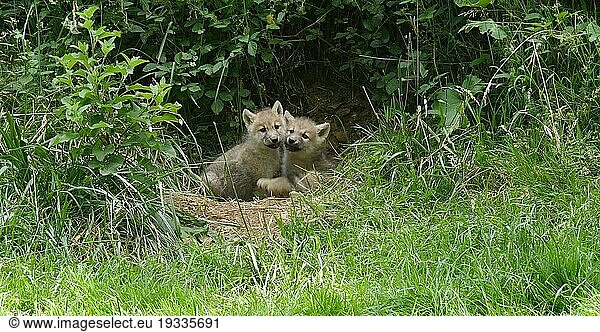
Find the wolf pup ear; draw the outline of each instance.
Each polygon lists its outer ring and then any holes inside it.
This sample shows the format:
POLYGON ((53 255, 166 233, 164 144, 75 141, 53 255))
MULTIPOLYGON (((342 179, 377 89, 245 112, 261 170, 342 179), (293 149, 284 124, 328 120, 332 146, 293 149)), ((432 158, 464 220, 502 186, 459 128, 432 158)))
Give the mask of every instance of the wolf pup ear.
POLYGON ((272 112, 280 116, 284 114, 283 108, 281 103, 277 100, 274 104, 271 110, 272 110, 272 112))
POLYGON ((325 138, 329 135, 330 129, 330 124, 328 123, 324 123, 316 126, 317 134, 320 137, 325 138))
POLYGON ((244 109, 243 114, 243 120, 246 127, 249 128, 255 120, 256 114, 253 113, 247 109, 244 109))
POLYGON ((284 118, 287 124, 288 124, 295 119, 294 118, 288 111, 285 111, 284 116, 284 118))

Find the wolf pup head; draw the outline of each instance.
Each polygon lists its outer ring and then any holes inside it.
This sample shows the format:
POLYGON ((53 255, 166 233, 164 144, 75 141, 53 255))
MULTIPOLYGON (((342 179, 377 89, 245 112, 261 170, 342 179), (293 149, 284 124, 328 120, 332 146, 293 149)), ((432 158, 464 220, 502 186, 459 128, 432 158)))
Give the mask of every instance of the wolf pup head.
POLYGON ((329 135, 330 129, 330 123, 325 123, 316 125, 315 122, 305 117, 293 117, 287 110, 284 115, 285 124, 287 131, 285 137, 285 145, 286 149, 292 152, 303 151, 310 153, 319 150, 329 135))
POLYGON ((272 108, 267 108, 255 114, 244 108, 243 115, 243 120, 248 130, 249 138, 256 140, 261 140, 265 146, 274 149, 278 148, 281 144, 283 136, 285 132, 283 114, 284 113, 283 108, 280 102, 276 101, 272 108))

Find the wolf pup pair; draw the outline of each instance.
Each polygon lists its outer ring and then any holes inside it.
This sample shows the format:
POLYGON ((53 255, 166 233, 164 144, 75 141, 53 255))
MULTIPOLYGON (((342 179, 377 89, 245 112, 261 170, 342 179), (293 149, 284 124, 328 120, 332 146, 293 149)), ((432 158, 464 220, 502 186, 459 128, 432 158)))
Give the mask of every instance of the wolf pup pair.
POLYGON ((332 168, 333 163, 327 158, 325 144, 331 126, 327 123, 317 125, 310 119, 303 117, 294 118, 289 112, 285 112, 280 102, 276 101, 272 108, 263 109, 255 114, 245 108, 242 116, 248 132, 244 141, 226 152, 205 168, 202 177, 213 195, 225 198, 237 198, 249 201, 255 194, 287 197, 291 191, 306 191, 318 185, 320 173, 332 168))

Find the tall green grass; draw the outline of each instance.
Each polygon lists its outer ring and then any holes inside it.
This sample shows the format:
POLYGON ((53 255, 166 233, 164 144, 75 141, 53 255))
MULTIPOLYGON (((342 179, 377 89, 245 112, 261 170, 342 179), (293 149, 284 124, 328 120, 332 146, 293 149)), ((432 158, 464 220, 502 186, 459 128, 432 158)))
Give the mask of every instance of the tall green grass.
MULTIPOLYGON (((52 116, 54 92, 44 90, 42 73, 32 86, 18 79, 19 73, 29 72, 33 57, 24 62, 2 62, 2 82, 19 82, 1 90, 0 109, 0 313, 63 315, 67 314, 270 315, 600 315, 600 170, 600 145, 597 78, 600 73, 593 14, 566 9, 558 5, 524 1, 498 2, 496 9, 463 9, 474 19, 493 19, 507 35, 500 40, 483 31, 462 32, 441 50, 447 58, 457 46, 486 43, 494 57, 485 69, 467 64, 452 74, 452 81, 462 82, 466 74, 477 76, 491 93, 433 81, 433 89, 451 88, 455 110, 468 120, 452 128, 424 102, 415 110, 407 110, 405 100, 394 96, 382 111, 373 110, 381 120, 377 127, 365 129, 366 138, 347 147, 331 187, 296 199, 308 209, 296 211, 290 223, 283 226, 281 240, 272 243, 249 239, 233 242, 217 238, 210 244, 182 241, 177 217, 161 197, 161 189, 177 188, 187 180, 171 176, 180 169, 166 170, 155 182, 157 190, 140 192, 121 182, 105 183, 84 166, 68 164, 68 151, 49 147, 47 142, 59 128, 49 126, 48 118, 52 116)), ((460 54, 480 54, 479 47, 460 54)), ((448 39, 435 35, 438 44, 448 39)), ((440 2, 440 6, 455 6, 450 2, 440 2)))
MULTIPOLYGON (((177 246, 179 242, 180 230, 176 212, 164 201, 160 190, 140 190, 123 178, 114 178, 112 182, 100 176, 85 165, 71 162, 68 150, 50 146, 49 140, 56 128, 50 128, 52 121, 48 119, 53 116, 52 111, 40 105, 36 110, 28 110, 25 104, 4 105, 0 111, 0 247, 8 255, 50 251, 59 251, 77 256, 110 256, 117 254, 137 256, 177 246)), ((166 170, 163 176, 155 179, 156 188, 160 188, 159 181, 169 183, 168 176, 172 170, 166 170)))
MULTIPOLYGON (((338 226, 353 222, 358 229, 347 237, 357 242, 350 255, 364 275, 374 275, 365 266, 374 266, 385 271, 372 279, 376 280, 397 277, 403 293, 391 296, 385 307, 389 313, 418 314, 550 314, 577 313, 579 305, 596 296, 599 286, 597 245, 599 188, 598 175, 590 176, 584 169, 594 166, 597 160, 580 161, 578 154, 584 149, 596 155, 598 141, 580 142, 571 151, 538 153, 540 146, 533 132, 515 139, 508 137, 491 144, 474 136, 467 137, 470 142, 457 156, 469 165, 459 165, 456 172, 442 175, 435 171, 419 172, 416 168, 422 162, 407 165, 402 157, 388 166, 386 172, 374 172, 373 168, 379 163, 363 163, 356 173, 363 184, 362 189, 341 191, 350 194, 333 201, 342 204, 353 201, 352 208, 340 208, 336 217, 338 226), (395 271, 384 263, 368 264, 373 261, 394 262, 395 271), (375 253, 360 247, 364 244, 376 244, 370 247, 375 253)), ((361 146, 356 156, 375 156, 388 153, 386 145, 371 145, 361 146)), ((381 141, 391 139, 387 132, 381 141)))
POLYGON ((431 168, 419 170, 420 161, 407 162, 405 158, 390 158, 389 142, 411 141, 412 137, 384 127, 373 135, 369 143, 357 144, 344 159, 342 169, 348 169, 340 186, 319 194, 298 199, 312 207, 311 212, 296 214, 290 224, 284 226, 282 239, 278 242, 244 241, 186 245, 177 259, 161 256, 134 261, 117 258, 107 261, 79 261, 47 254, 39 258, 29 255, 3 260, 0 269, 5 281, 0 284, 0 293, 6 293, 0 306, 5 313, 44 314, 120 314, 346 315, 597 315, 600 292, 599 254, 600 174, 586 172, 597 160, 578 158, 582 152, 596 155, 599 146, 595 140, 577 141, 568 149, 540 154, 540 135, 533 132, 515 137, 480 138, 472 133, 454 142, 455 152, 467 166, 456 166, 457 171, 440 175, 439 157, 431 158, 431 168), (386 156, 387 164, 381 168, 380 156, 386 156))
MULTIPOLYGON (((138 124, 150 122, 150 110, 162 109, 166 85, 149 87, 138 83, 133 89, 156 92, 149 95, 132 94, 125 96, 123 91, 129 89, 134 66, 117 78, 118 66, 125 66, 124 62, 116 62, 109 54, 114 45, 106 41, 106 28, 92 30, 94 10, 86 10, 88 16, 80 15, 82 29, 84 16, 90 19, 86 37, 78 38, 81 53, 73 53, 77 30, 66 36, 60 32, 52 44, 40 36, 58 32, 42 30, 40 23, 49 12, 37 10, 39 3, 34 2, 24 18, 26 22, 37 21, 38 25, 25 25, 21 34, 16 34, 19 28, 17 18, 3 21, 13 33, 0 36, 13 44, 3 43, 0 55, 0 77, 3 84, 0 97, 0 247, 9 254, 40 252, 59 252, 77 257, 110 257, 115 254, 136 257, 178 247, 181 234, 177 212, 164 201, 164 193, 189 181, 176 181, 187 170, 186 158, 167 158, 163 152, 168 149, 173 154, 182 153, 178 145, 162 144, 166 136, 157 120, 147 127, 138 124), (78 60, 60 67, 63 54, 67 60, 75 56, 78 60), (65 101, 74 107, 61 110, 61 101, 65 101), (59 85, 52 79, 66 72, 59 85), (128 105, 122 101, 133 99, 140 104, 128 105), (102 45, 102 57, 92 51, 102 45), (99 147, 100 157, 90 158, 99 147), (110 168, 99 169, 98 160, 110 168), (108 165, 112 157, 121 162, 108 165), (113 111, 123 108, 126 115, 113 111), (142 142, 134 140, 141 136, 147 139, 142 142), (116 105, 101 104, 110 101, 116 105), (158 103, 151 101, 155 96, 158 103)), ((0 7, 2 16, 22 8, 13 3, 0 7)))

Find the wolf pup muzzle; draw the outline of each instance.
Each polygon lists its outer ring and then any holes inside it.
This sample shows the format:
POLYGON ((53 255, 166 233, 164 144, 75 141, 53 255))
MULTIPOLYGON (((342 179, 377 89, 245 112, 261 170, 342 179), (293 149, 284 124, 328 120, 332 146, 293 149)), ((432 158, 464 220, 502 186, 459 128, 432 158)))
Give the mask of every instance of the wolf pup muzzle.
POLYGON ((286 149, 290 151, 295 152, 302 150, 302 148, 300 142, 294 138, 288 137, 288 138, 285 143, 285 145, 286 149))
POLYGON ((280 145, 280 141, 278 136, 276 135, 269 137, 265 137, 264 142, 265 145, 270 148, 275 149, 279 147, 280 145))

